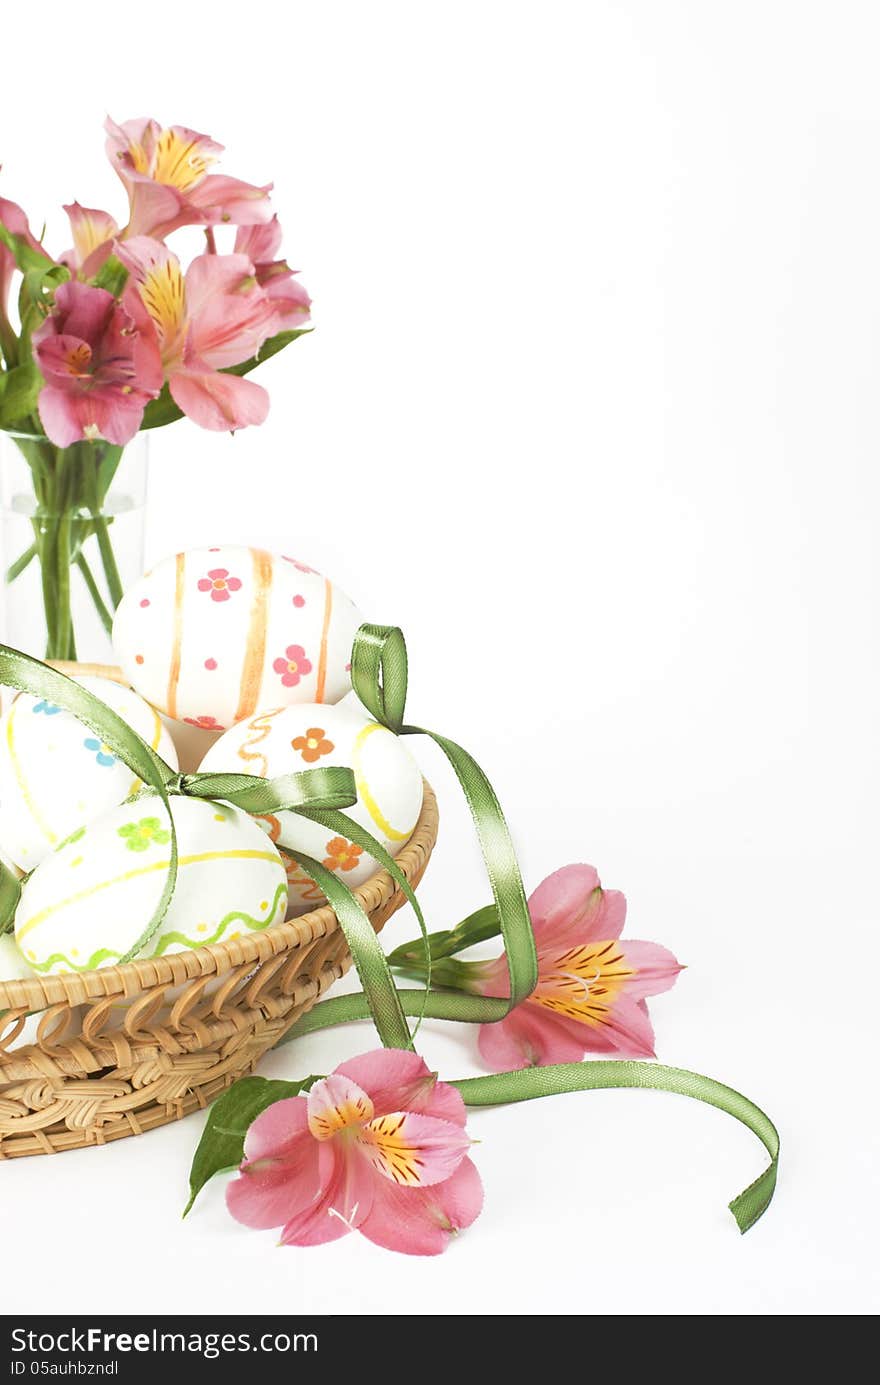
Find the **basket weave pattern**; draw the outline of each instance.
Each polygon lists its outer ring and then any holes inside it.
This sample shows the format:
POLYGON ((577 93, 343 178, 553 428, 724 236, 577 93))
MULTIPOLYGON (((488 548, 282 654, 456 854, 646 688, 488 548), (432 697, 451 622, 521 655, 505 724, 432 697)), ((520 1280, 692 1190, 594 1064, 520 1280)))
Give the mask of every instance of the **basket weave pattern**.
MULTIPOLYGON (((260 1058, 351 966, 351 955, 333 910, 326 905, 300 917, 224 943, 79 974, 58 974, 0 983, 0 1158, 52 1153, 98 1144, 144 1132, 207 1106, 219 1092, 253 1069, 260 1058), (30 1043, 20 1042, 26 1023, 37 1030, 30 1043)), ((411 885, 421 880, 437 838, 438 816, 435 795, 425 783, 423 809, 412 837, 396 859, 411 885)), ((354 892, 377 931, 406 900, 386 872, 378 872, 354 892)))

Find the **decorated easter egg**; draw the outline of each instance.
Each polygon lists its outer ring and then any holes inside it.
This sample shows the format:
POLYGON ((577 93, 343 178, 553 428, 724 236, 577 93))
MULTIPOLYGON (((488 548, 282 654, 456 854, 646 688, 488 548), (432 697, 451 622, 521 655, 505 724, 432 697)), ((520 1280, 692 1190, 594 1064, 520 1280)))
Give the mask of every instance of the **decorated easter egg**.
MULTIPOLYGON (((161 896, 170 861, 169 819, 159 798, 145 797, 114 808, 79 830, 42 862, 24 884, 15 919, 15 939, 24 958, 39 974, 87 970, 117 964, 143 933, 161 896)), ((172 811, 178 837, 178 877, 174 895, 161 925, 138 955, 157 956, 224 941, 271 926, 285 917, 287 898, 286 868, 278 852, 256 821, 228 804, 175 796, 172 811)))
POLYGON ((172 718, 206 730, 227 728, 252 716, 262 707, 308 702, 335 703, 349 690, 351 649, 361 618, 351 601, 333 583, 302 563, 257 549, 229 546, 189 551, 164 560, 128 590, 116 614, 113 633, 114 648, 129 680, 151 704, 172 718))
MULTIPOLYGON (((357 804, 345 812, 367 829, 393 857, 410 838, 421 811, 423 790, 420 770, 401 739, 372 719, 362 710, 348 702, 333 706, 310 704, 267 710, 228 730, 208 752, 200 768, 206 772, 238 772, 270 777, 318 767, 345 766, 354 772, 358 793, 357 804)), ((363 883, 378 867, 366 851, 342 835, 311 822, 291 811, 260 818, 274 842, 316 858, 351 887, 363 883)), ((289 869, 290 910, 300 913, 321 903, 324 895, 293 861, 289 869)))
MULTIPOLYGON (((0 850, 24 871, 32 869, 74 830, 127 798, 141 787, 141 781, 100 739, 71 713, 48 700, 19 693, 0 719, 0 850)), ((178 767, 174 746, 157 713, 137 693, 110 680, 92 676, 79 676, 75 680, 110 707, 174 768, 178 767)))

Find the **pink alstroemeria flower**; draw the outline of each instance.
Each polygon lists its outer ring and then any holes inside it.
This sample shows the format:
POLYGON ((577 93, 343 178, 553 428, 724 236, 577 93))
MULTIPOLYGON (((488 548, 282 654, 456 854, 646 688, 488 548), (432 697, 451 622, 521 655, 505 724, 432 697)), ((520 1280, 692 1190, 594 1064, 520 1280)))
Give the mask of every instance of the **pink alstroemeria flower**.
POLYGON ((288 330, 302 326, 309 321, 311 300, 305 289, 296 279, 296 272, 290 269, 285 260, 276 258, 281 245, 282 233, 277 216, 273 216, 271 221, 262 225, 243 226, 237 231, 234 248, 235 252, 245 254, 254 265, 257 281, 265 290, 275 306, 277 330, 288 330))
POLYGON ((76 202, 63 207, 69 219, 73 241, 73 248, 61 256, 61 263, 65 264, 82 279, 87 280, 95 275, 109 256, 114 240, 119 235, 119 228, 114 218, 108 213, 99 209, 87 208, 76 202))
POLYGON ((161 366, 153 343, 141 333, 131 315, 108 291, 73 280, 56 289, 54 310, 33 336, 33 345, 45 382, 38 399, 39 415, 47 436, 58 446, 66 447, 79 440, 101 438, 118 445, 125 445, 137 434, 147 402, 158 395, 162 384, 161 366))
POLYGON ((208 172, 224 148, 207 136, 177 125, 163 129, 153 118, 132 119, 119 125, 108 118, 104 125, 108 135, 106 150, 129 195, 130 219, 124 237, 149 235, 160 239, 181 226, 222 224, 249 225, 268 221, 272 215, 268 196, 272 186, 258 187, 233 178, 208 172))
POLYGON ((259 1230, 282 1227, 281 1244, 303 1246, 323 1244, 356 1229, 380 1246, 414 1255, 442 1253, 454 1233, 471 1225, 482 1209, 482 1180, 467 1153, 470 1141, 465 1132, 465 1107, 458 1090, 437 1080, 420 1057, 413 1053, 385 1048, 348 1060, 304 1095, 279 1101, 262 1113, 248 1129, 240 1175, 227 1189, 227 1205, 235 1219, 259 1230))
POLYGON ((244 256, 203 254, 192 261, 185 276, 175 255, 162 243, 145 236, 116 243, 116 252, 131 274, 122 300, 140 325, 152 324, 171 396, 183 412, 205 429, 229 431, 265 421, 270 401, 265 389, 252 381, 221 372, 254 356, 272 329, 274 314, 272 303, 256 283, 252 264, 244 256))
MULTIPOLYGON (((682 968, 668 949, 649 941, 619 941, 626 917, 626 901, 622 892, 602 889, 596 869, 588 865, 572 865, 559 869, 542 882, 528 901, 537 944, 539 977, 535 991, 503 1020, 480 1027, 479 1046, 485 1062, 496 1071, 581 1060, 586 1051, 634 1057, 654 1057, 654 1035, 644 998, 668 990, 682 968)), ((467 964, 471 987, 489 996, 510 994, 505 954, 491 962, 467 964)))

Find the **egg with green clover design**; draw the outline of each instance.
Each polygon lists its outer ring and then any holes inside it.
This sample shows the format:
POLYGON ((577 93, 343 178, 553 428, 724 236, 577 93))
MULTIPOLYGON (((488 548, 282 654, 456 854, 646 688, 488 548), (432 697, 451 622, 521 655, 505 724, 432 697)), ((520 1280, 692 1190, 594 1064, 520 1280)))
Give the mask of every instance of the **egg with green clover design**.
MULTIPOLYGON (((91 729, 50 699, 18 693, 0 719, 0 850, 21 869, 30 871, 75 829, 123 801, 142 786, 137 776, 91 729)), ((178 766, 173 743, 158 714, 134 691, 106 678, 82 675, 74 680, 114 711, 174 768, 178 766)))
MULTIPOLYGON (((394 857, 410 839, 422 809, 423 783, 420 770, 401 738, 369 717, 360 704, 349 701, 332 706, 311 703, 264 711, 227 731, 209 750, 200 767, 203 772, 238 772, 273 778, 293 772, 326 767, 347 767, 353 771, 358 795, 356 805, 344 811, 371 834, 394 857)), ((289 810, 261 818, 272 839, 282 847, 297 850, 319 861, 350 887, 360 885, 379 868, 367 851, 341 831, 318 825, 289 810)), ((318 886, 292 861, 289 873, 291 911, 298 914, 320 905, 324 897, 318 886)))
MULTIPOLYGON (((39 974, 83 971, 117 964, 134 947, 150 924, 168 876, 171 852, 170 820, 159 797, 146 796, 114 808, 75 832, 44 859, 24 883, 15 918, 15 939, 24 960, 39 974)), ((226 803, 176 796, 170 802, 178 843, 178 877, 172 900, 158 928, 136 955, 154 958, 264 930, 285 918, 287 899, 286 865, 255 819, 226 803)))

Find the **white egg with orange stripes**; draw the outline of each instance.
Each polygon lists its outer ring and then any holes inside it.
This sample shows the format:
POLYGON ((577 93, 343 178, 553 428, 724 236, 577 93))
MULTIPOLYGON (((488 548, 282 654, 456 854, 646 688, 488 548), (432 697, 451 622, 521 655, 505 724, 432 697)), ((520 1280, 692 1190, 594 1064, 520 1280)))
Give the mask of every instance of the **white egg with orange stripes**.
MULTIPOLYGON (((23 871, 31 870, 72 831, 126 799, 141 786, 137 776, 116 756, 115 752, 76 717, 48 699, 22 693, 16 696, 0 719, 0 850, 23 871)), ((173 767, 177 767, 176 751, 156 711, 135 692, 108 679, 83 675, 74 679, 112 709, 173 767)))
MULTIPOLYGON (((15 919, 15 939, 24 961, 40 974, 82 971, 114 965, 133 947, 149 924, 167 878, 171 851, 169 821, 161 800, 150 795, 115 808, 76 832, 40 864, 24 884, 15 919)), ((170 802, 178 839, 178 877, 173 897, 160 927, 138 955, 155 957, 232 939, 268 928, 286 917, 287 875, 280 854, 254 819, 228 804, 175 796, 170 802)))
MULTIPOLYGON (((393 857, 410 839, 422 807, 423 784, 419 768, 402 739, 372 719, 358 706, 349 702, 332 706, 313 704, 270 709, 236 725, 217 740, 200 765, 204 772, 237 772, 269 777, 320 767, 343 766, 353 770, 358 794, 356 806, 345 810, 358 824, 367 829, 393 857)), ((315 858, 351 887, 362 883, 379 868, 367 852, 343 834, 311 822, 291 811, 260 819, 275 842, 315 858)), ((288 872, 291 913, 301 913, 323 902, 322 892, 293 861, 288 872)))
POLYGON ((254 715, 260 708, 306 702, 335 703, 351 689, 350 663, 353 638, 362 620, 355 606, 335 584, 298 560, 246 547, 226 546, 188 551, 162 561, 128 590, 115 617, 113 636, 115 652, 130 682, 150 703, 171 718, 207 730, 225 729, 254 715))

